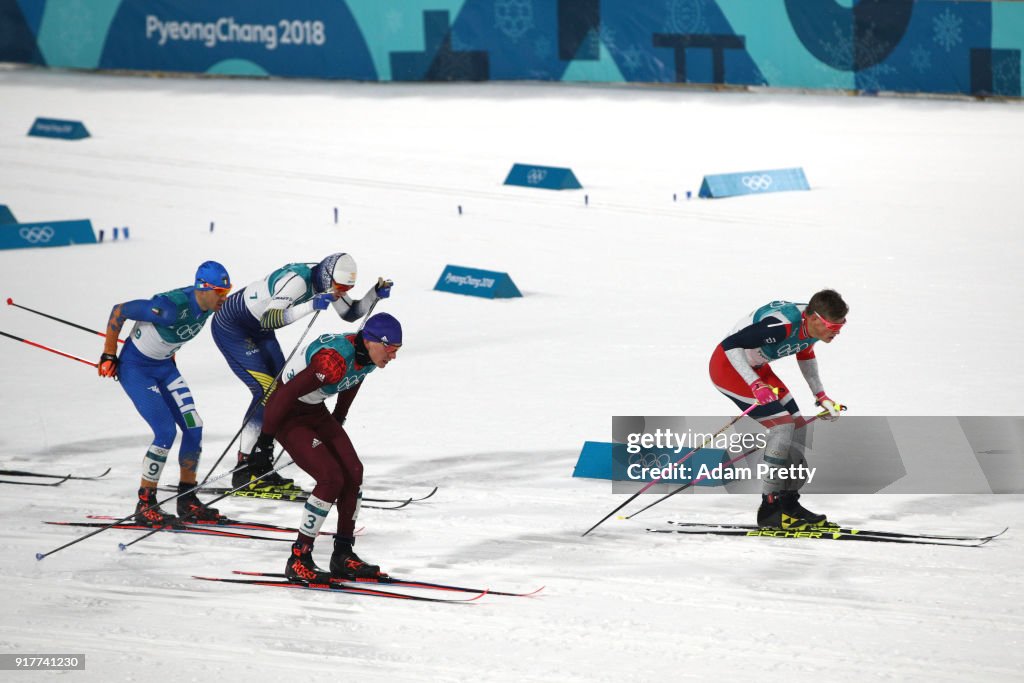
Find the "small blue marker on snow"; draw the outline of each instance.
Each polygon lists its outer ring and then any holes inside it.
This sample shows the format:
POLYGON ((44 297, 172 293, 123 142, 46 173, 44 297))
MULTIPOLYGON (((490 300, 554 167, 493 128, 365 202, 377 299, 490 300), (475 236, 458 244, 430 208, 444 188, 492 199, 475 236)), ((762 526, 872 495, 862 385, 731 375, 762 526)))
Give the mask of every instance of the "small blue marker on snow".
POLYGON ((686 199, 689 200, 690 200, 692 196, 692 192, 691 191, 687 191, 686 194, 686 199))
POLYGON ((214 232, 214 222, 212 221, 211 220, 210 225, 209 232, 212 233, 214 232))
POLYGON ((333 212, 334 210, 334 223, 337 224, 338 222, 338 208, 334 206, 333 212))
POLYGON ((674 192, 672 196, 673 198, 673 202, 676 202, 677 200, 677 194, 675 193, 674 192))
POLYGON ((118 227, 114 227, 113 229, 112 227, 112 235, 114 240, 117 240, 119 235, 119 229, 118 227))
POLYGON ((584 197, 584 201, 585 205, 589 206, 589 196, 585 194, 584 197))
POLYGON ((103 242, 104 238, 104 233, 106 232, 102 229, 100 229, 98 235, 98 240, 99 242, 103 242))
POLYGON ((122 229, 123 236, 125 240, 129 239, 129 227, 125 225, 122 229))
POLYGON ((458 205, 458 214, 461 216, 463 214, 463 210, 461 205, 458 205))

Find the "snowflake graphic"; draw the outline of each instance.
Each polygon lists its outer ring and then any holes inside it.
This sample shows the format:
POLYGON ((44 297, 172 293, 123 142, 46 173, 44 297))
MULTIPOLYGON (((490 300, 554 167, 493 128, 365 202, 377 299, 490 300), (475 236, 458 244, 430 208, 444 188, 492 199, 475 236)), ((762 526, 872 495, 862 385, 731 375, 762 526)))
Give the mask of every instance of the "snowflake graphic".
POLYGON ((403 12, 393 8, 386 13, 384 18, 387 29, 390 33, 398 33, 402 28, 404 22, 403 12))
POLYGON ((617 52, 618 64, 624 75, 633 79, 646 79, 655 78, 665 67, 664 63, 651 53, 636 45, 633 45, 617 52))
POLYGON ((705 6, 706 0, 666 0, 666 19, 664 27, 666 33, 687 34, 701 34, 709 32, 707 22, 705 18, 705 6))
POLYGON ((851 32, 848 27, 840 27, 838 23, 833 22, 832 29, 834 38, 833 42, 823 43, 824 49, 828 52, 831 64, 838 68, 849 70, 862 70, 875 66, 884 60, 889 54, 890 46, 876 38, 874 25, 869 26, 858 32, 851 32))
POLYGON ((495 27, 515 42, 534 27, 534 12, 532 0, 495 0, 494 6, 495 20, 495 27))
POLYGON ((645 56, 644 52, 639 49, 635 46, 632 46, 627 49, 622 51, 623 65, 624 68, 630 71, 638 71, 644 62, 645 56))
POLYGON ((942 13, 933 19, 933 26, 934 42, 940 45, 948 52, 955 46, 959 44, 963 41, 962 33, 963 19, 955 15, 947 8, 942 13))
POLYGON ((599 27, 597 31, 592 30, 587 33, 584 43, 588 52, 595 53, 599 53, 601 43, 611 52, 615 54, 618 50, 616 44, 615 30, 602 23, 599 27))
POLYGON ((877 92, 885 89, 883 83, 882 76, 895 74, 899 71, 890 65, 884 64, 877 64, 873 66, 857 72, 858 84, 860 90, 877 92))
POLYGON ((923 73, 931 69, 931 52, 926 48, 918 44, 911 50, 910 61, 912 68, 919 73, 923 73))
POLYGON ((1019 95, 1021 83, 1021 72, 1020 61, 1014 54, 995 61, 992 72, 992 80, 993 90, 996 94, 1019 95))

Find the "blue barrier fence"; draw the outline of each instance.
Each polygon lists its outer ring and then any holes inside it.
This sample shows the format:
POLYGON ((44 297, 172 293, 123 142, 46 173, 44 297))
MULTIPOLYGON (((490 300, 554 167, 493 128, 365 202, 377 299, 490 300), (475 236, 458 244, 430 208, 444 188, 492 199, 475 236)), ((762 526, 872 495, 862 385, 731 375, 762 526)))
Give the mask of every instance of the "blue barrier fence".
POLYGON ((95 0, 87 3, 52 0, 0 0, 0 60, 85 69, 119 69, 380 81, 448 81, 527 80, 715 84, 1021 97, 1024 42, 1024 3, 1007 0, 843 0, 441 0, 393 3, 376 0, 291 0, 220 0, 214 4, 183 0, 95 0))

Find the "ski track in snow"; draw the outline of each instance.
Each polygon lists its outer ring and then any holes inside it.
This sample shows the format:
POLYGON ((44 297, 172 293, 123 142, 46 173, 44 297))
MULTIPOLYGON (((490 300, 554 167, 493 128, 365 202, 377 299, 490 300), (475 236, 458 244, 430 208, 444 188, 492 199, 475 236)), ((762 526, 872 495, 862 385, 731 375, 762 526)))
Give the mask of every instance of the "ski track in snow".
MULTIPOLYGON (((1024 495, 808 495, 807 505, 854 527, 946 533, 1008 533, 979 549, 648 534, 671 520, 751 523, 757 500, 750 495, 681 495, 629 521, 611 520, 584 539, 579 534, 623 500, 606 483, 570 477, 582 441, 608 439, 611 415, 721 414, 730 407, 709 385, 705 369, 712 347, 744 312, 775 298, 803 300, 821 286, 835 286, 852 304, 850 323, 838 341, 818 353, 828 391, 863 415, 977 415, 1014 413, 1022 368, 1014 294, 1022 292, 1019 160, 1024 154, 1024 118, 1018 104, 495 84, 450 86, 139 78, 0 69, 0 198, 22 222, 90 217, 96 228, 131 225, 131 239, 96 246, 0 253, 4 297, 100 329, 113 303, 185 285, 199 261, 222 260, 238 288, 282 264, 349 250, 360 264, 359 294, 379 274, 395 278, 394 296, 380 306, 402 319, 408 342, 397 362, 368 380, 346 425, 366 464, 365 496, 419 495, 438 485, 436 496, 398 511, 363 510, 358 552, 399 577, 513 591, 547 587, 533 599, 487 596, 470 605, 429 604, 195 581, 193 575, 229 577, 232 570, 283 571, 288 544, 160 534, 119 552, 139 532, 110 530, 37 562, 32 557, 86 533, 40 522, 130 513, 149 432, 118 386, 57 357, 5 339, 0 388, 0 468, 109 476, 55 487, 3 486, 0 502, 0 653, 85 653, 87 670, 64 675, 87 681, 225 681, 337 675, 393 681, 895 680, 1017 681, 1024 666, 1024 580, 1020 571, 1024 495), (703 173, 803 165, 815 191, 716 201, 670 201, 698 188, 703 173), (430 291, 446 263, 509 271, 526 298, 492 303, 430 291), (500 185, 512 162, 572 166, 589 194, 535 192, 500 185), (35 116, 80 118, 95 136, 73 144, 24 136, 35 116)), ((205 422, 204 475, 236 430, 249 398, 204 333, 177 357, 205 422)), ((99 338, 4 306, 0 329, 88 358, 99 357, 99 338)), ((217 506, 231 516, 295 526, 301 505, 227 498, 217 506)), ((776 364, 805 408, 813 403, 792 360, 776 364)), ((306 325, 298 323, 278 333, 287 354, 306 325)), ((312 334, 348 328, 323 318, 312 334)), ((326 566, 331 544, 321 539, 314 554, 326 566)), ((162 483, 177 482, 172 456, 162 483)))

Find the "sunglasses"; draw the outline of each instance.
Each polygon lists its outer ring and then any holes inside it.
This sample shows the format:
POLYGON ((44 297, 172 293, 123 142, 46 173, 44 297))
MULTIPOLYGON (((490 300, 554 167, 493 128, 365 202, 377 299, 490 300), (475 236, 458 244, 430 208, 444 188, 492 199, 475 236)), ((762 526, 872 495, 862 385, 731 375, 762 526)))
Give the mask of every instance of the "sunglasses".
POLYGON ((227 296, 230 292, 232 288, 231 286, 223 287, 225 286, 219 286, 206 282, 200 282, 195 288, 200 290, 213 291, 220 296, 227 296))
POLYGON ((832 322, 827 320, 818 313, 813 314, 823 323, 827 330, 838 333, 841 329, 846 323, 846 321, 840 322, 832 322))
POLYGON ((344 285, 332 280, 332 287, 334 292, 339 294, 344 293, 352 289, 352 285, 344 285))

